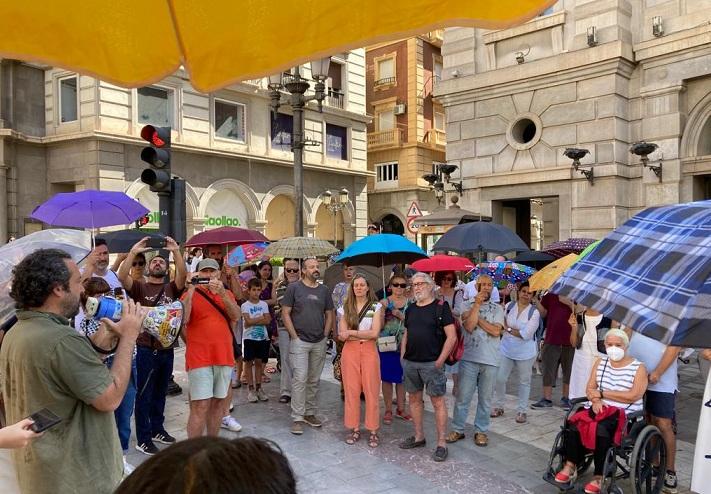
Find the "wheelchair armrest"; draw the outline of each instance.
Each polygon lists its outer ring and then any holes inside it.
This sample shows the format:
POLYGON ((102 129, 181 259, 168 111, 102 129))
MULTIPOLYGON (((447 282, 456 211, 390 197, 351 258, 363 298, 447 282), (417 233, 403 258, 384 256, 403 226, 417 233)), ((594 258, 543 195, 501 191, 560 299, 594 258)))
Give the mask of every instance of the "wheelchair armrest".
POLYGON ((644 417, 645 414, 643 409, 639 411, 635 411, 630 413, 626 413, 626 418, 628 421, 633 420, 644 417))
POLYGON ((575 405, 581 403, 587 402, 589 398, 585 397, 577 397, 579 398, 574 398, 570 400, 571 405, 575 405))

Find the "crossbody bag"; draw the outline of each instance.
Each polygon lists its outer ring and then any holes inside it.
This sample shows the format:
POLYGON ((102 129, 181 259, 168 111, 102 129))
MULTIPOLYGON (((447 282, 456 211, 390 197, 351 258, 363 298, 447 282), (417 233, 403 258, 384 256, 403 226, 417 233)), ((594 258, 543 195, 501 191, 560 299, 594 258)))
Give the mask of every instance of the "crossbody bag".
MULTIPOLYGON (((342 375, 341 360, 342 351, 336 354, 333 361, 333 374, 335 379, 339 381, 343 380, 342 379, 342 375)), ((366 304, 359 313, 358 320, 358 326, 372 306, 372 304, 366 304)))
POLYGON ((227 323, 228 331, 231 337, 234 355, 237 356, 239 352, 239 344, 236 340, 234 334, 231 329, 232 321, 224 310, 213 300, 208 296, 201 290, 196 289, 195 292, 198 293, 218 311, 223 317, 227 323))

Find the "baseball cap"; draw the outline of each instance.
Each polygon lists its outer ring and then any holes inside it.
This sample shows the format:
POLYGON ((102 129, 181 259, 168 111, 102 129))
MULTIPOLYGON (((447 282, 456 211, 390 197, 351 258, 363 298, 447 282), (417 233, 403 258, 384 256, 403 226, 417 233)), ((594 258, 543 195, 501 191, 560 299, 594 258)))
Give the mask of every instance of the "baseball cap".
POLYGON ((207 259, 203 259, 197 264, 196 271, 200 271, 204 269, 211 269, 218 270, 219 272, 220 268, 219 264, 216 260, 209 258, 205 258, 207 259))

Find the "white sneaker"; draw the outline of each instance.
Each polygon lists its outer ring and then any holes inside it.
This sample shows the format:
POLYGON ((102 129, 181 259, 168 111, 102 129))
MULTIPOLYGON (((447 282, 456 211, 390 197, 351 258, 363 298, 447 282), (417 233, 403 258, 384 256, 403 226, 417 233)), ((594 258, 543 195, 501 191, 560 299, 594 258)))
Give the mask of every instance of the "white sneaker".
POLYGON ((268 398, 265 392, 260 388, 256 390, 256 394, 259 401, 266 401, 269 399, 268 398))
POLYGON ((233 432, 238 432, 242 430, 242 426, 235 418, 230 415, 222 418, 221 427, 229 430, 233 432))
POLYGON ((249 390, 247 398, 248 402, 254 403, 258 401, 259 400, 257 395, 255 391, 253 390, 249 390))
POLYGON ((125 455, 123 457, 123 471, 124 477, 129 475, 135 470, 134 466, 127 462, 127 459, 125 455))

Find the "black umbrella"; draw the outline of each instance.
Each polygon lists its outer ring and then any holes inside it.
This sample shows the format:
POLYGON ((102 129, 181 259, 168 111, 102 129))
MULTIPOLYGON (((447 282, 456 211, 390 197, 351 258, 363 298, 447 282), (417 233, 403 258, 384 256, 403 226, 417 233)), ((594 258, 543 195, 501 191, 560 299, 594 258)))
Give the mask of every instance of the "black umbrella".
POLYGON ((539 269, 550 263, 556 259, 555 257, 543 252, 530 250, 532 251, 528 251, 522 252, 515 257, 512 261, 518 263, 523 264, 539 269))
POLYGON ((472 222, 455 226, 446 232, 433 246, 433 251, 455 252, 464 255, 468 254, 481 256, 485 252, 499 253, 528 251, 530 249, 518 235, 504 225, 488 222, 472 222))
POLYGON ((148 232, 135 229, 127 229, 98 234, 96 238, 103 239, 106 241, 109 252, 114 253, 126 253, 130 251, 131 247, 143 238, 148 237, 158 239, 164 239, 164 236, 156 232, 148 232))

